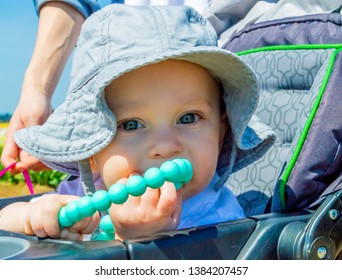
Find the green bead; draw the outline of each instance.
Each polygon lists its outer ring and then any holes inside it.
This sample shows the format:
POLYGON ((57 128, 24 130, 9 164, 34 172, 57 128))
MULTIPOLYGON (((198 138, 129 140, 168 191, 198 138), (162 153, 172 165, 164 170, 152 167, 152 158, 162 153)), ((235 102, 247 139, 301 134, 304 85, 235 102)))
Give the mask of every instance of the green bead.
POLYGON ((78 206, 78 201, 73 201, 69 203, 65 206, 65 212, 66 216, 69 220, 73 222, 77 222, 84 218, 80 212, 79 213, 78 206))
POLYGON ((104 190, 100 190, 96 192, 95 192, 92 197, 92 203, 93 207, 99 211, 105 211, 109 209, 111 204, 111 202, 108 197, 107 192, 104 190))
POLYGON ((189 173, 190 171, 187 163, 182 159, 173 159, 175 160, 171 160, 178 165, 180 169, 180 175, 177 179, 177 181, 181 182, 185 182, 188 177, 189 177, 189 173))
POLYGON ((105 232, 101 232, 93 239, 91 240, 100 241, 113 240, 115 238, 115 234, 113 233, 105 232))
POLYGON ((118 204, 122 204, 127 201, 129 195, 126 189, 125 185, 124 185, 120 183, 116 183, 109 188, 108 195, 109 200, 113 203, 118 204))
POLYGON ((133 175, 129 177, 126 184, 126 189, 129 194, 133 196, 140 196, 144 194, 146 190, 147 186, 145 179, 141 176, 139 175, 133 175))
POLYGON ((110 215, 106 215, 102 217, 100 221, 100 228, 103 229, 101 230, 109 233, 113 233, 115 232, 114 227, 114 226, 110 217, 110 215))
POLYGON ((173 182, 177 191, 178 190, 183 186, 183 183, 177 182, 173 182))
POLYGON ((61 228, 67 227, 71 227, 69 226, 73 225, 73 222, 68 219, 65 213, 65 207, 62 207, 59 212, 58 214, 58 218, 59 222, 61 228))
POLYGON ((83 217, 89 217, 93 215, 96 211, 93 206, 91 197, 87 196, 83 196, 85 197, 81 197, 77 204, 78 211, 80 212, 83 217))
POLYGON ((193 175, 193 169, 192 165, 190 161, 184 158, 185 159, 181 159, 187 164, 188 168, 188 170, 187 174, 184 178, 184 181, 182 182, 187 183, 192 179, 193 175))
POLYGON ((179 167, 175 162, 171 161, 165 161, 160 167, 160 169, 163 173, 167 181, 172 182, 178 181, 179 175, 180 177, 180 172, 181 172, 179 167))
POLYGON ((145 180, 147 185, 151 188, 156 189, 161 187, 165 182, 165 178, 164 174, 159 168, 153 167, 151 168, 150 168, 145 172, 144 177, 145 180))
POLYGON ((189 169, 192 169, 192 165, 190 161, 188 159, 182 158, 183 159, 179 159, 186 163, 189 169))

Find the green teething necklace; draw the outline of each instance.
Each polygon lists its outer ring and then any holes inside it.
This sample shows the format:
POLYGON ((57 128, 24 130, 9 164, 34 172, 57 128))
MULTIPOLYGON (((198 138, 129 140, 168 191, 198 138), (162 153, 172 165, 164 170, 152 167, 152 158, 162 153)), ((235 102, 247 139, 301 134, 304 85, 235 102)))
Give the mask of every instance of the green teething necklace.
MULTIPOLYGON (((155 189, 160 188, 166 181, 173 182, 177 190, 192 179, 193 173, 192 165, 188 159, 174 159, 163 163, 160 168, 152 167, 145 172, 144 176, 138 175, 133 175, 128 178, 126 185, 120 183, 116 183, 109 188, 108 192, 104 190, 97 191, 91 196, 85 196, 76 201, 69 203, 60 209, 58 216, 59 223, 61 228, 69 227, 76 222, 81 220, 86 217, 92 216, 97 211, 106 211, 110 208, 111 203, 118 204, 123 204, 127 200, 129 195, 135 196, 137 197, 143 195, 148 187, 155 189)), ((109 215, 105 215, 101 219, 100 223, 101 233, 94 239, 99 240, 108 240, 113 239, 115 230, 109 215)))

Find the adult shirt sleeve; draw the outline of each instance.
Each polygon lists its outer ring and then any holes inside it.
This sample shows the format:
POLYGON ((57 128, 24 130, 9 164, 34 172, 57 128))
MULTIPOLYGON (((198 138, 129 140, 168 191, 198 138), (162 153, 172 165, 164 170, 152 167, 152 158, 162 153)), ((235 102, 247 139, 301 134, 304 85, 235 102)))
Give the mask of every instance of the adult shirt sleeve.
MULTIPOLYGON (((76 9, 86 18, 90 16, 91 14, 95 12, 101 8, 101 6, 98 1, 99 0, 60 0, 60 2, 63 2, 72 6, 76 9)), ((35 10, 38 16, 39 16, 39 11, 42 6, 46 3, 51 2, 56 2, 56 0, 33 0, 35 10)))

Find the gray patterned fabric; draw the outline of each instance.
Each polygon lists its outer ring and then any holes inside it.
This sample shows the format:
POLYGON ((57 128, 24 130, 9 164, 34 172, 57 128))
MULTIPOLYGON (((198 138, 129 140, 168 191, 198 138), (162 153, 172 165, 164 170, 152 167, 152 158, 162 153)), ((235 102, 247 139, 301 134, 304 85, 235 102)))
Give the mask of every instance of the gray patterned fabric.
POLYGON ((295 211, 299 209, 317 207, 326 196, 341 188, 342 184, 334 184, 342 172, 342 120, 341 116, 342 106, 341 90, 342 86, 342 56, 340 51, 342 47, 342 23, 341 8, 339 3, 339 8, 309 15, 280 18, 253 24, 234 34, 224 46, 224 48, 235 52, 247 50, 243 58, 254 68, 258 68, 257 73, 262 90, 257 112, 261 119, 271 126, 277 134, 277 141, 273 148, 259 161, 231 177, 227 183, 233 187, 247 215, 259 214, 268 211, 295 211), (311 112, 316 112, 305 137, 301 137, 302 131, 311 112), (292 155, 300 138, 304 141, 299 151, 297 159, 292 155), (251 54, 251 50, 262 47, 269 47, 267 52, 251 54), (285 45, 298 45, 297 50, 289 51, 280 51, 291 48, 285 45), (284 195, 287 204, 282 205, 280 194, 284 195), (319 105, 317 110, 311 110, 315 101, 319 105), (319 91, 323 93, 320 98, 316 98, 319 91), (333 63, 327 70, 328 60, 333 63), (329 78, 323 83, 324 77, 329 78), (289 175, 287 180, 285 174, 289 175))
MULTIPOLYGON (((296 146, 300 135, 321 86, 328 67, 329 58, 335 49, 311 49, 287 50, 283 49, 257 52, 241 56, 255 70, 261 90, 261 96, 256 113, 264 123, 272 127, 277 136, 276 144, 268 151, 264 157, 253 164, 233 174, 226 183, 238 197, 239 201, 243 207, 247 216, 263 213, 270 197, 274 195, 275 187, 284 167, 291 157, 296 146)), ((280 200, 276 194, 274 198, 280 200)))
POLYGON ((270 20, 250 25, 232 36, 229 41, 224 43, 223 47, 234 52, 239 52, 260 47, 279 45, 304 44, 322 44, 326 43, 333 44, 337 44, 341 43, 342 33, 342 18, 340 13, 336 12, 337 13, 326 13, 294 17, 282 19, 270 20))

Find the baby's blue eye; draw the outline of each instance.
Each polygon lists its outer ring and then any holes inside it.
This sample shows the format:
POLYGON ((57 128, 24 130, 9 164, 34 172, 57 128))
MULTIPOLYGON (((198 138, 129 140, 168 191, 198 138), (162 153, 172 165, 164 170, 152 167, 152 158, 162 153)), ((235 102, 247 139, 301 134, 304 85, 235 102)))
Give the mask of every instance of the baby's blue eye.
POLYGON ((195 122, 198 118, 198 115, 193 113, 188 113, 186 114, 181 117, 180 118, 177 123, 180 124, 191 124, 195 122))
POLYGON ((139 121, 135 120, 129 120, 124 122, 119 126, 125 130, 135 130, 143 127, 143 126, 139 121))

